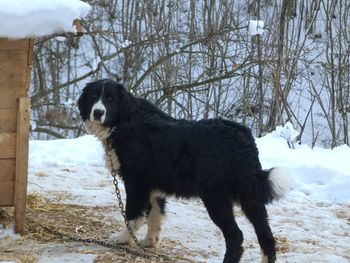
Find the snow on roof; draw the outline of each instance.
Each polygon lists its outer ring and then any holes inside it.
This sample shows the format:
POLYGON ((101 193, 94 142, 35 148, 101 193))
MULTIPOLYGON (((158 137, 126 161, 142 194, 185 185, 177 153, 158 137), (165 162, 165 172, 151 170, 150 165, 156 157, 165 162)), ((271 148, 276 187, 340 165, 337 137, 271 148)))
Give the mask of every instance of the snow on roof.
POLYGON ((78 0, 0 0, 0 37, 15 38, 22 38, 43 36, 55 33, 70 32, 75 32, 75 29, 72 24, 75 19, 81 18, 87 15, 91 7, 87 4, 78 0))

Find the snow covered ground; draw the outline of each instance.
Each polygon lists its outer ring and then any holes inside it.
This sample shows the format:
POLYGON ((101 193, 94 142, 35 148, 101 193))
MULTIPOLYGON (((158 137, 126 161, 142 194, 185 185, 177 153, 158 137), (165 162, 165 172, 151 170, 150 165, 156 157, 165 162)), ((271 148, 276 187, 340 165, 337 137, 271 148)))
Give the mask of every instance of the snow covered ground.
MULTIPOLYGON (((257 140, 262 164, 264 168, 279 166, 285 167, 293 181, 293 188, 284 199, 268 206, 271 227, 279 244, 278 262, 328 262, 341 263, 350 261, 350 147, 343 146, 330 150, 318 148, 312 149, 306 145, 295 145, 295 149, 290 149, 280 130, 257 140)), ((56 202, 81 205, 89 207, 111 207, 117 205, 111 178, 104 166, 103 150, 99 142, 93 136, 84 136, 76 139, 48 141, 30 141, 29 193, 36 193, 56 202)), ((170 199, 167 209, 167 216, 162 234, 163 243, 174 244, 174 249, 184 249, 186 256, 196 262, 221 262, 224 251, 224 241, 219 231, 210 220, 200 200, 180 200, 170 199)), ((97 256, 98 249, 90 248, 89 253, 78 252, 86 245, 63 243, 61 244, 50 244, 51 248, 45 247, 37 258, 41 263, 62 262, 94 262, 97 256)), ((253 228, 237 207, 236 212, 237 221, 244 234, 245 239, 244 243, 245 251, 241 262, 260 262, 260 251, 253 228)), ((0 228, 0 253, 12 241, 21 238, 12 234, 11 228, 0 228)), ((119 211, 108 210, 110 217, 123 224, 119 211)), ((146 229, 142 229, 138 235, 141 239, 146 229)), ((33 247, 43 246, 34 242, 33 247)), ((171 251, 164 250, 168 252, 171 257, 171 251)))

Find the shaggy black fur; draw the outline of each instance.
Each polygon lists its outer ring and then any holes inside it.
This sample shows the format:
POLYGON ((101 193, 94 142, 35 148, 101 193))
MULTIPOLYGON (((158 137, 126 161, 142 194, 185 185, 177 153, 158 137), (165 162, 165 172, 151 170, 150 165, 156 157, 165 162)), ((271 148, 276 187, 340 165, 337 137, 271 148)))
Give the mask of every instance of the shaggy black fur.
MULTIPOLYGON (((78 101, 81 116, 84 122, 91 122, 108 129, 108 136, 119 159, 120 165, 120 175, 124 181, 127 195, 126 212, 128 220, 134 220, 140 217, 149 207, 151 193, 157 192, 186 198, 197 197, 202 200, 212 221, 222 230, 226 243, 226 251, 224 262, 239 262, 243 251, 242 245, 243 239, 242 233, 235 221, 233 211, 233 203, 239 204, 254 227, 261 247, 269 262, 275 262, 276 255, 275 248, 275 241, 270 229, 265 205, 275 199, 278 195, 274 190, 273 183, 269 179, 270 171, 263 170, 259 161, 257 148, 251 132, 247 127, 231 121, 220 119, 215 119, 195 121, 177 120, 161 111, 148 101, 134 96, 130 93, 120 84, 110 80, 100 80, 87 85, 78 101), (93 106, 99 99, 106 108, 106 118, 102 124, 99 119, 91 120, 90 114, 93 106)), ((163 212, 165 200, 162 196, 158 201, 163 212)))

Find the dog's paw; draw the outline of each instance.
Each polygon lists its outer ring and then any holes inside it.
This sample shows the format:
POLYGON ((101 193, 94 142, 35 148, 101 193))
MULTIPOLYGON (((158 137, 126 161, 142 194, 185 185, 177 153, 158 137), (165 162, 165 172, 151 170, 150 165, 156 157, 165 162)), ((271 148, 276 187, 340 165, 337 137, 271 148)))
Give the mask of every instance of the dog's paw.
POLYGON ((152 247, 156 248, 158 246, 159 242, 159 238, 147 238, 147 237, 144 239, 139 241, 140 245, 144 246, 145 247, 152 247))
POLYGON ((120 233, 112 234, 109 238, 110 241, 121 244, 130 244, 131 242, 131 238, 129 234, 124 232, 120 233))

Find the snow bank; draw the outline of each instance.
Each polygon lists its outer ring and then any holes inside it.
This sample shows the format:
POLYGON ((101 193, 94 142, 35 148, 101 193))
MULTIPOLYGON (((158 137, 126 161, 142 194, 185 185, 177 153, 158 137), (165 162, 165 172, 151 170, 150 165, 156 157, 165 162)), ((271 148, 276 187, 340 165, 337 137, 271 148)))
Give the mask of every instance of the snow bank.
POLYGON ((101 143, 93 136, 89 135, 90 136, 85 136, 74 139, 65 139, 46 141, 32 140, 29 144, 29 159, 31 166, 42 165, 83 165, 102 166, 104 165, 103 150, 101 143))
MULTIPOLYGON (((263 168, 267 169, 273 167, 282 167, 286 168, 293 182, 293 190, 288 194, 295 199, 308 199, 315 202, 336 203, 350 203, 350 195, 347 193, 350 188, 350 148, 346 145, 338 147, 332 150, 328 149, 318 148, 311 149, 308 145, 296 145, 294 149, 290 149, 286 139, 282 137, 285 133, 278 129, 278 131, 273 132, 261 138, 256 139, 260 154, 260 158, 263 168)), ((104 166, 103 149, 100 142, 92 136, 88 135, 75 139, 58 140, 48 141, 30 141, 30 166, 40 166, 44 167, 48 165, 79 165, 81 168, 95 166, 104 166)))
POLYGON ((320 148, 316 147, 312 149, 307 145, 294 145, 295 149, 289 149, 288 144, 289 136, 285 136, 286 133, 291 134, 295 134, 288 125, 282 132, 281 128, 263 137, 256 140, 260 154, 260 160, 264 168, 279 167, 285 167, 294 184, 292 194, 295 199, 303 198, 307 198, 315 202, 350 203, 350 197, 348 189, 350 189, 350 167, 349 163, 350 157, 350 148, 345 145, 334 148, 333 150, 320 148))
POLYGON ((260 152, 260 156, 263 166, 269 167, 274 166, 297 167, 295 166, 313 167, 317 167, 348 175, 350 176, 350 167, 349 163, 350 157, 350 149, 348 146, 344 145, 334 148, 333 150, 316 147, 312 149, 309 146, 304 144, 300 145, 296 144, 294 149, 290 149, 286 140, 280 136, 277 132, 273 132, 265 136, 256 140, 260 152))
POLYGON ((75 32, 75 29, 72 25, 74 19, 80 18, 86 16, 90 9, 90 5, 78 0, 8 0, 0 0, 0 18, 1 22, 0 31, 0 37, 17 38, 22 38, 40 36, 56 33, 65 32, 75 32))
POLYGON ((114 204, 115 200, 114 192, 109 188, 102 185, 112 185, 111 176, 105 167, 104 154, 101 144, 94 136, 84 136, 76 139, 65 139, 46 141, 31 140, 29 144, 29 186, 30 192, 48 196, 56 195, 59 196, 66 195, 73 196, 74 204, 101 206, 110 205, 114 204))

